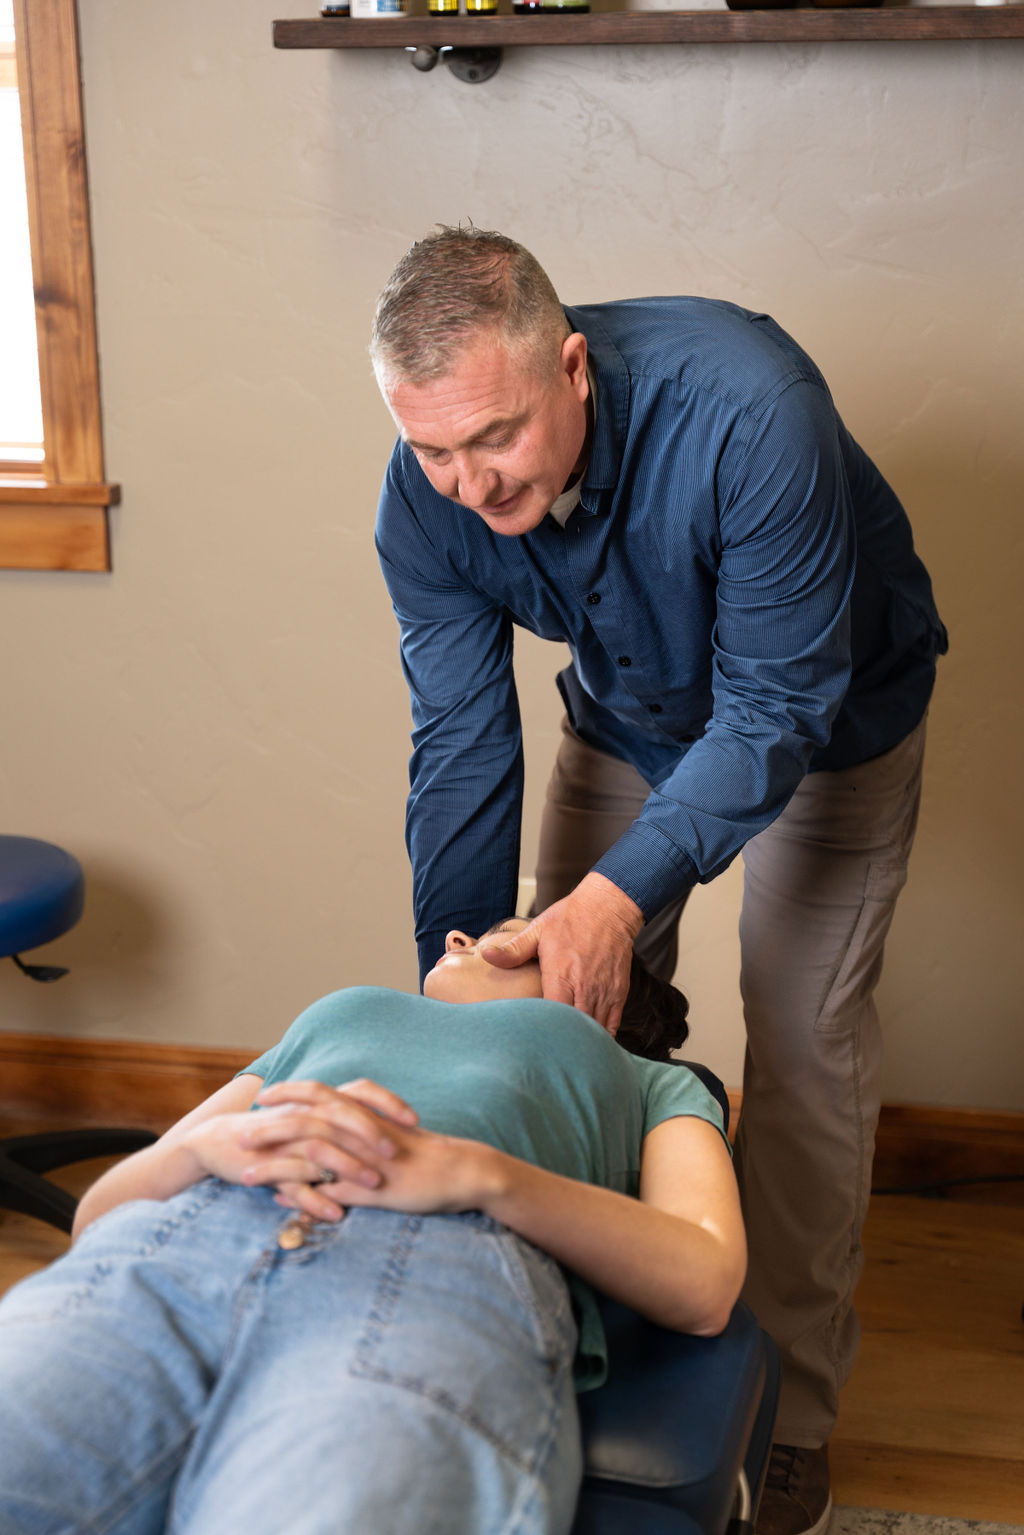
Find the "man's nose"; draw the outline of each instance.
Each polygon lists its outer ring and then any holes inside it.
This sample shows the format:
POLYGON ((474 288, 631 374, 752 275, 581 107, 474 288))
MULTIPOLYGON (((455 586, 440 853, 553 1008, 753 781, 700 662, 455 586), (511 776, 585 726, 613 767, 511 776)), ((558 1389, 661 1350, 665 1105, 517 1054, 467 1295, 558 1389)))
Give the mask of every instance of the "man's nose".
POLYGON ((450 953, 454 951, 467 949, 473 947, 473 940, 466 934, 458 930, 452 930, 446 935, 445 944, 445 952, 450 953))
POLYGON ((459 501, 470 507, 477 507, 484 504, 496 481, 495 472, 486 465, 467 457, 456 460, 457 494, 459 501))

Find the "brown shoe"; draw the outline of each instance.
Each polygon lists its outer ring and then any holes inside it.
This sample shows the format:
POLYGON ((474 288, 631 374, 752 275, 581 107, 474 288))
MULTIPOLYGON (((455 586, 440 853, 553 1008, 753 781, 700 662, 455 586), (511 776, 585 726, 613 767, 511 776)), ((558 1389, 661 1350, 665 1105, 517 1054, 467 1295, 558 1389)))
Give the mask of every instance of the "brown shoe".
POLYGON ((775 1444, 772 1448, 765 1484, 756 1520, 756 1535, 826 1535, 831 1521, 832 1502, 830 1492, 827 1444, 818 1450, 775 1444))

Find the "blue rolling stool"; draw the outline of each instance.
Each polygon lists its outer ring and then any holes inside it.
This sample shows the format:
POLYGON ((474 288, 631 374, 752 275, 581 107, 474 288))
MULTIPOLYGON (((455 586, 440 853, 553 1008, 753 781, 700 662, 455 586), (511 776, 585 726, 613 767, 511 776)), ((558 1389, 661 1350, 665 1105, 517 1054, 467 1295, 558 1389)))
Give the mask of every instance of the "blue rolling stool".
MULTIPOLYGON (((0 958, 10 957, 31 980, 51 983, 67 973, 62 967, 25 964, 20 954, 59 937, 77 924, 84 906, 84 877, 78 861, 61 848, 36 839, 0 834, 0 958)), ((29 1214, 70 1233, 77 1200, 41 1175, 55 1167, 95 1157, 126 1154, 152 1142, 156 1138, 149 1130, 86 1128, 79 1130, 51 1132, 0 1139, 0 1208, 29 1214)))

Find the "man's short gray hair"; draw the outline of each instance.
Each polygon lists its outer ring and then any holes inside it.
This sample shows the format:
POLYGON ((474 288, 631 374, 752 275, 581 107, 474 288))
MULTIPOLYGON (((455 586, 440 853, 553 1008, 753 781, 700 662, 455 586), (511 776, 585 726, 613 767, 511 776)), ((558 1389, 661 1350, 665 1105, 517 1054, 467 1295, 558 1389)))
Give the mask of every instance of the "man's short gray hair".
POLYGON ((378 300, 370 346, 371 361, 382 387, 399 380, 417 385, 446 376, 463 348, 480 333, 491 335, 528 366, 544 370, 555 367, 556 348, 571 331, 551 281, 533 255, 517 242, 497 232, 441 225, 411 247, 394 269, 378 300))

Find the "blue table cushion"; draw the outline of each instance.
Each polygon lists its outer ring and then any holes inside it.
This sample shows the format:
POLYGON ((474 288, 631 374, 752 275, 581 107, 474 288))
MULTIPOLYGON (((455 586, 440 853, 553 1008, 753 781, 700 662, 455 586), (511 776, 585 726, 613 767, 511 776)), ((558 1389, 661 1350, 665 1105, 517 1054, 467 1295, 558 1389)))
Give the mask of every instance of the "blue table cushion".
POLYGON ((30 950, 61 936, 76 924, 82 914, 84 903, 84 880, 81 866, 73 856, 53 844, 27 837, 0 835, 0 956, 4 957, 30 950))
POLYGON ((605 1492, 596 1497, 585 1485, 581 1495, 572 1535, 707 1535, 687 1513, 675 1507, 651 1502, 640 1503, 636 1499, 605 1492))
POLYGON ((612 1301, 602 1300, 602 1313, 609 1344, 610 1375, 605 1386, 578 1398, 585 1451, 584 1486, 596 1493, 599 1488, 639 1499, 650 1498, 689 1514, 703 1530, 724 1528, 765 1384, 768 1361, 764 1336, 748 1308, 738 1302, 726 1330, 714 1339, 667 1332, 612 1301))

